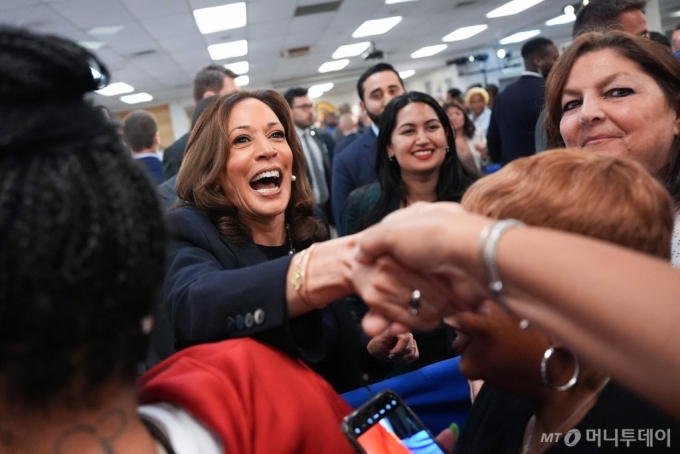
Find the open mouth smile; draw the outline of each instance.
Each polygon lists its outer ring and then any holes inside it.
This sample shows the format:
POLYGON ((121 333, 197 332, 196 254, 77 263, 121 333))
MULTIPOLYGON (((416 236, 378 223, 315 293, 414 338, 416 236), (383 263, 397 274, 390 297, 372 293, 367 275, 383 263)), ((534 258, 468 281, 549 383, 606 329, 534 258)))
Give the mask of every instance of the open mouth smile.
POLYGON ((260 172, 251 179, 249 184, 254 191, 262 195, 268 195, 276 193, 280 190, 282 179, 281 172, 277 169, 260 172))

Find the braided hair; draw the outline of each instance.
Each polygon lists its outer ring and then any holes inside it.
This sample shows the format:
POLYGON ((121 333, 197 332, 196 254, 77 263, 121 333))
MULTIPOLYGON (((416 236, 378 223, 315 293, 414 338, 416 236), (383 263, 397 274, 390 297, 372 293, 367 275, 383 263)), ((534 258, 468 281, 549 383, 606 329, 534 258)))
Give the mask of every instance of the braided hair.
POLYGON ((27 407, 44 406, 61 400, 77 405, 91 403, 105 384, 133 382, 137 363, 145 349, 146 339, 140 321, 151 312, 162 276, 165 238, 162 216, 153 187, 123 147, 113 125, 83 95, 100 87, 92 67, 105 79, 109 72, 91 53, 69 41, 53 36, 38 35, 19 29, 0 26, 0 204, 0 399, 27 407))

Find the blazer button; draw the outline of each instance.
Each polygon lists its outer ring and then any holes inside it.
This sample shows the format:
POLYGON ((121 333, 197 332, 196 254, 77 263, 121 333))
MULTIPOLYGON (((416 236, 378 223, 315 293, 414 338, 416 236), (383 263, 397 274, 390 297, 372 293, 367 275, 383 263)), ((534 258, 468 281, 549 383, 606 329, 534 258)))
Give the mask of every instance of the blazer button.
POLYGON ((238 330, 243 330, 244 328, 244 317, 241 315, 237 315, 236 318, 236 326, 238 330))
POLYGON ((258 309, 254 312, 253 317, 255 324, 260 325, 264 323, 265 319, 265 311, 261 309, 258 309))
POLYGON ((253 328, 252 327, 254 323, 254 318, 252 314, 251 313, 247 313, 245 316, 244 322, 247 329, 253 328))
POLYGON ((233 331, 235 326, 235 321, 233 317, 229 316, 226 321, 226 326, 228 331, 233 331))

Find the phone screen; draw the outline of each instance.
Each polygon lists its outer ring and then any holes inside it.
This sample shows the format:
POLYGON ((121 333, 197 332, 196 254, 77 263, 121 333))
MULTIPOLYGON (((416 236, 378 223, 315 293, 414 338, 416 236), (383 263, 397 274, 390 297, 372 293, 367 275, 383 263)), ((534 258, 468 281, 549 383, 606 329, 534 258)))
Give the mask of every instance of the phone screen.
POLYGON ((363 451, 368 454, 406 454, 410 453, 423 454, 445 454, 416 416, 397 395, 390 391, 383 391, 361 407, 346 419, 344 426, 345 431, 355 444, 360 446, 363 451))

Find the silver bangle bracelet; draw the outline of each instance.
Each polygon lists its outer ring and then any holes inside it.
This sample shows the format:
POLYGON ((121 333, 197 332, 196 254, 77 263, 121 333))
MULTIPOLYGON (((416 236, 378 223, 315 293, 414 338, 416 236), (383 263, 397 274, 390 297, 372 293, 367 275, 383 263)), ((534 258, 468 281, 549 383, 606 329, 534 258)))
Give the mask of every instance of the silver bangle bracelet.
POLYGON ((526 225, 520 221, 511 219, 494 222, 486 225, 480 235, 478 246, 479 261, 483 268, 488 281, 488 288, 497 302, 508 312, 510 312, 506 304, 502 294, 503 286, 496 263, 496 258, 499 241, 503 233, 509 229, 515 227, 525 227, 526 225))

